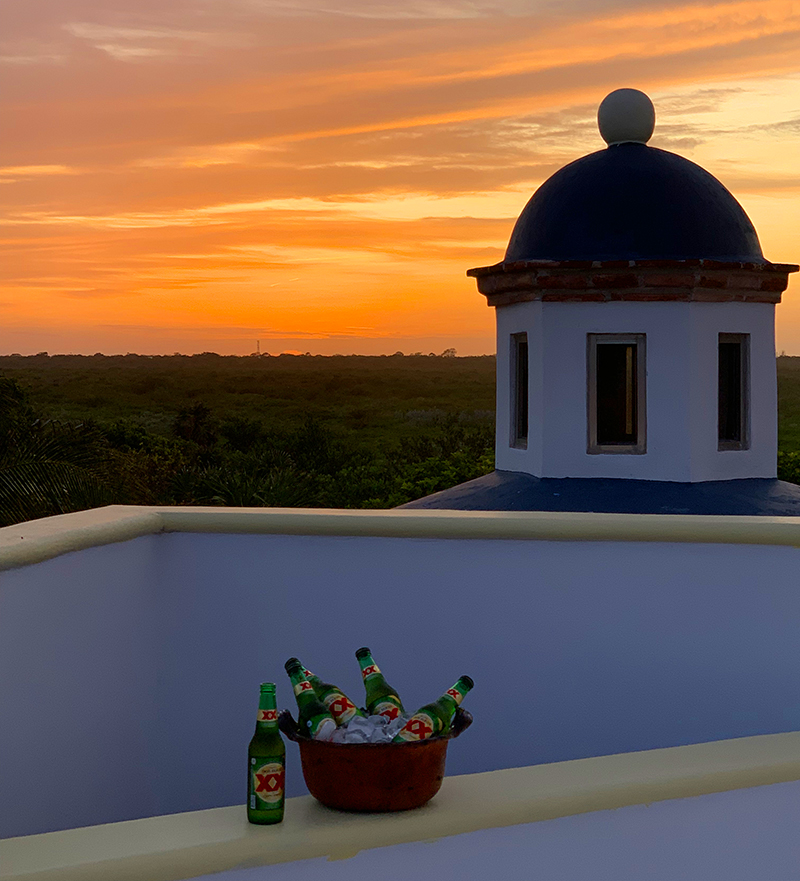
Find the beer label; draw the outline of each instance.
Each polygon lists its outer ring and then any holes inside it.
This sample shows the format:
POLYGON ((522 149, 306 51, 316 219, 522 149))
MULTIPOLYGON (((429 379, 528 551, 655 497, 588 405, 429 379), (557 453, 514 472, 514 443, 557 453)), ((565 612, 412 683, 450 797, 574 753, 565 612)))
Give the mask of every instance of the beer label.
POLYGON ((364 679, 365 679, 372 675, 382 673, 377 665, 373 663, 373 664, 367 666, 362 669, 362 675, 364 679))
POLYGON ((335 730, 335 722, 328 714, 315 716, 307 722, 308 728, 308 735, 313 739, 329 740, 335 730))
POLYGON ((455 688, 451 688, 445 693, 449 696, 453 698, 457 705, 460 705, 463 699, 463 695, 455 688))
POLYGON ((257 720, 259 722, 266 722, 277 723, 278 719, 278 714, 277 709, 258 709, 257 720))
POLYGON ((379 715, 387 717, 391 721, 399 717, 401 713, 400 709, 396 704, 386 700, 379 701, 372 709, 371 712, 374 715, 379 715))
POLYGON ((313 686, 306 680, 304 680, 294 684, 293 688, 295 695, 299 695, 305 692, 313 692, 313 686))
POLYGON ((428 713, 418 713, 411 717, 411 718, 396 736, 396 739, 401 739, 405 741, 416 741, 426 739, 431 737, 438 731, 439 720, 434 720, 428 713))
POLYGON ((339 692, 331 691, 323 699, 326 706, 333 717, 337 725, 346 725, 357 713, 357 708, 345 695, 339 692))
MULTIPOLYGON (((272 760, 256 768, 251 766, 251 784, 250 801, 251 809, 262 810, 278 807, 284 798, 285 772, 284 762, 272 760)), ((250 762, 256 762, 253 758, 250 762)))

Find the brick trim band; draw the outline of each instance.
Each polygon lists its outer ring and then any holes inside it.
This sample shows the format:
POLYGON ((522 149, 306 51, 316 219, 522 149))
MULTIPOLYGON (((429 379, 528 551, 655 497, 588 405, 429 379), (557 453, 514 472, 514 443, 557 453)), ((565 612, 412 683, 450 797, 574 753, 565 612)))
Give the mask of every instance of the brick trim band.
POLYGON ((665 260, 642 260, 638 261, 522 261, 472 269, 466 274, 476 278, 479 292, 487 296, 489 306, 498 306, 533 300, 584 302, 629 301, 650 302, 669 301, 778 303, 788 283, 788 275, 800 269, 796 264, 747 263, 704 260, 669 261, 665 260))

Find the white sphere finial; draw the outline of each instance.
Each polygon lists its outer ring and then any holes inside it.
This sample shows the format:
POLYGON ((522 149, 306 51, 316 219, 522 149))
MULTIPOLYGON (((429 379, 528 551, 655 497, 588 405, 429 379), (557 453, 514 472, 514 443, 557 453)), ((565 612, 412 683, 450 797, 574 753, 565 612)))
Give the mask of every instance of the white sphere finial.
POLYGON ((621 88, 612 92, 604 98, 598 109, 598 127, 603 138, 609 146, 627 142, 646 143, 652 135, 655 124, 655 109, 649 97, 640 90, 628 88, 621 88))

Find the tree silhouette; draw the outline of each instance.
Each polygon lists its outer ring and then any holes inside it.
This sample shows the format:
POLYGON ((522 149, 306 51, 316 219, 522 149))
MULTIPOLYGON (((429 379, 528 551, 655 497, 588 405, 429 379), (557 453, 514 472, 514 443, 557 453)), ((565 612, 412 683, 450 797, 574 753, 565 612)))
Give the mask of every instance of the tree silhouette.
POLYGON ((84 423, 76 425, 38 419, 28 404, 24 392, 15 381, 0 376, 0 527, 18 522, 110 504, 114 497, 109 483, 108 462, 104 455, 102 436, 93 427, 84 423))

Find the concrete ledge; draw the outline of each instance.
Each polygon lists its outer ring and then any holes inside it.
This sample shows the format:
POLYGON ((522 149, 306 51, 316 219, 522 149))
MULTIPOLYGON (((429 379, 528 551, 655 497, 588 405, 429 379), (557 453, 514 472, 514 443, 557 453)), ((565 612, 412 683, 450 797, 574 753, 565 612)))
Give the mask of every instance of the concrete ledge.
POLYGON ((667 515, 559 512, 494 512, 409 509, 401 510, 333 510, 327 509, 109 506, 104 508, 36 520, 0 529, 0 571, 40 562, 65 553, 162 532, 317 535, 449 539, 651 542, 682 542, 800 546, 800 517, 667 515))
POLYGON ((562 512, 503 512, 397 509, 383 511, 365 510, 277 509, 158 508, 164 531, 194 532, 291 534, 452 539, 579 541, 623 541, 682 542, 786 545, 800 547, 800 517, 658 515, 562 512))
POLYGON ((348 814, 325 809, 308 796, 288 800, 285 822, 273 828, 248 825, 243 805, 4 840, 0 846, 0 879, 7 881, 172 881, 239 867, 258 866, 322 856, 340 860, 367 849, 602 810, 800 779, 800 731, 616 755, 447 778, 440 793, 422 809, 394 814, 348 814))
POLYGON ((163 527, 158 511, 152 508, 128 506, 110 506, 102 508, 25 522, 0 529, 0 571, 40 562, 63 554, 96 546, 119 542, 161 531, 163 527))

